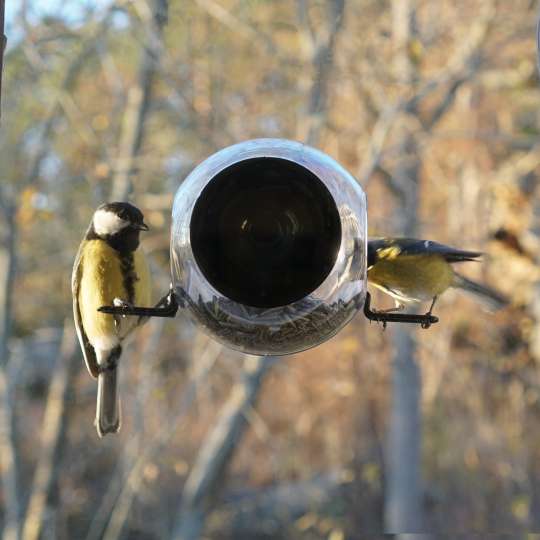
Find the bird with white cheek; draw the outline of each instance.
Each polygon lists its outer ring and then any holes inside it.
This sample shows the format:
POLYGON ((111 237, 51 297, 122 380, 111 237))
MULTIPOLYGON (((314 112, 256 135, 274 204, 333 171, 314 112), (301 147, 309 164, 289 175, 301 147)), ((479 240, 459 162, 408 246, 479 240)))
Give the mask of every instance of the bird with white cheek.
POLYGON ((77 333, 87 367, 91 375, 98 380, 96 416, 96 426, 99 437, 119 431, 121 423, 117 369, 122 350, 122 345, 129 334, 146 319, 139 317, 124 317, 97 312, 99 307, 107 305, 137 304, 148 305, 150 300, 150 275, 144 253, 139 247, 140 232, 149 230, 139 209, 127 202, 112 202, 100 206, 95 212, 89 227, 77 253, 72 275, 73 308, 77 333))

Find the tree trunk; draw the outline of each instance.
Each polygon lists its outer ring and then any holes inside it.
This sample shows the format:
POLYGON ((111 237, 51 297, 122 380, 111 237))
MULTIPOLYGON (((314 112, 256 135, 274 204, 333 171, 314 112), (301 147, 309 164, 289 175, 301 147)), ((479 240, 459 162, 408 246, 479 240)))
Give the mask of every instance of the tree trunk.
POLYGON ((47 504, 54 486, 58 472, 59 460, 59 453, 65 433, 66 402, 71 382, 75 373, 74 364, 74 355, 77 346, 74 329, 71 322, 65 322, 62 342, 50 384, 42 426, 40 451, 35 471, 22 534, 23 540, 39 540, 45 520, 47 511, 47 504))
MULTIPOLYGON (((399 324, 394 327, 393 337, 394 353, 392 383, 392 401, 386 455, 385 518, 385 533, 419 533, 423 530, 422 489, 420 476, 421 450, 421 414, 420 410, 421 380, 420 371, 415 359, 416 351, 413 328, 399 324)), ((410 114, 404 116, 397 128, 397 140, 396 144, 399 160, 393 175, 398 191, 396 218, 396 234, 415 237, 417 230, 418 190, 420 163, 417 145, 411 124, 410 114)), ((393 5, 394 38, 396 51, 395 62, 396 77, 400 83, 409 87, 415 85, 415 69, 409 57, 409 44, 413 36, 415 11, 414 0, 394 0, 393 5)))
POLYGON ((11 330, 12 310, 12 296, 15 273, 15 263, 16 255, 15 251, 16 235, 15 208, 4 201, 2 207, 4 211, 4 237, 0 250, 0 470, 4 508, 4 523, 3 540, 13 540, 19 537, 19 524, 20 510, 18 492, 16 452, 13 425, 13 397, 10 388, 8 370, 8 342, 11 330))
POLYGON ((0 118, 1 116, 1 98, 2 80, 3 62, 3 58, 4 52, 7 42, 7 38, 4 33, 4 24, 5 4, 5 0, 0 0, 0 118))
POLYGON ((420 532, 423 526, 422 497, 422 489, 420 477, 421 445, 421 414, 420 410, 421 374, 414 357, 415 345, 411 331, 403 325, 397 325, 394 332, 395 357, 393 363, 392 389, 393 389, 391 413, 386 455, 385 531, 389 533, 420 532))

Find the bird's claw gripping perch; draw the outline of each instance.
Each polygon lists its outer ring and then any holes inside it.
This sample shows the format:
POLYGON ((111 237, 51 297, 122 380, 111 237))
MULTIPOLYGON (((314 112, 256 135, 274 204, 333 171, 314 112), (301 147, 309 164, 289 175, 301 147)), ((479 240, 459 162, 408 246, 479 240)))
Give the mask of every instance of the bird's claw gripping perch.
POLYGON ((155 307, 146 307, 134 306, 126 302, 119 302, 115 299, 112 306, 103 306, 97 309, 100 312, 115 315, 149 317, 165 317, 174 318, 179 308, 179 303, 172 286, 168 293, 157 303, 155 307))
POLYGON ((130 308, 134 306, 130 303, 126 301, 119 298, 114 298, 113 301, 113 307, 130 308))
POLYGON ((371 300, 371 296, 369 292, 366 292, 366 296, 364 306, 364 314, 370 321, 383 322, 383 328, 386 328, 387 322, 395 322, 404 323, 419 324, 422 328, 426 329, 439 321, 438 317, 431 315, 431 311, 423 315, 417 314, 382 312, 372 310, 370 306, 371 300))

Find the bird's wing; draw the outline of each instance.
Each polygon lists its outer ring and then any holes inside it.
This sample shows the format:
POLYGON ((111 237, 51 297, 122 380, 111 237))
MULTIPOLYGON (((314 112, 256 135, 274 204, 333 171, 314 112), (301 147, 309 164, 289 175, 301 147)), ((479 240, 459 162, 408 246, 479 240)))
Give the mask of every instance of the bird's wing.
POLYGON ((376 254, 376 260, 387 259, 392 259, 398 256, 407 255, 418 255, 427 254, 440 255, 447 261, 451 263, 466 261, 474 261, 483 254, 480 252, 461 250, 429 240, 422 240, 410 238, 381 238, 368 241, 368 253, 376 254))
POLYGON ((87 369, 94 378, 98 377, 99 368, 94 348, 89 341, 84 329, 81 316, 79 302, 79 292, 83 263, 83 259, 82 255, 84 243, 81 243, 75 261, 72 274, 72 286, 73 308, 76 331, 83 353, 87 369))

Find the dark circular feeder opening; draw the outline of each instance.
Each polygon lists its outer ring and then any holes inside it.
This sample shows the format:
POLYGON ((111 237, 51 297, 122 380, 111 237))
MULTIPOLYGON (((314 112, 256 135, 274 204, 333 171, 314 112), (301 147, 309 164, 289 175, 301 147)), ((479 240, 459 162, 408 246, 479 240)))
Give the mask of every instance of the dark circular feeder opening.
POLYGON ((246 160, 233 165, 218 173, 206 186, 196 202, 190 223, 191 245, 195 259, 208 282, 223 295, 236 302, 255 307, 268 308, 286 305, 302 299, 317 289, 332 270, 340 247, 341 237, 341 225, 339 213, 333 198, 324 184, 309 170, 293 162, 278 158, 261 157, 246 160))

